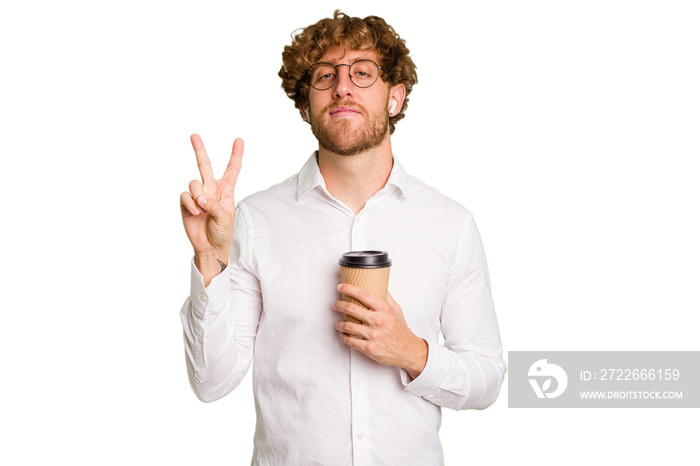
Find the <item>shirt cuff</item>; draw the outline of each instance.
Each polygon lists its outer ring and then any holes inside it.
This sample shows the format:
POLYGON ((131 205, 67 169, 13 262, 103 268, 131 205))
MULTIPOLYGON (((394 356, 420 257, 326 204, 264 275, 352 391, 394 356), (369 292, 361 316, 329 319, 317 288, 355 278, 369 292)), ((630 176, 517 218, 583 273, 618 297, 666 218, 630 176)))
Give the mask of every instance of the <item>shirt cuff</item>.
POLYGON ((445 352, 450 353, 447 349, 437 343, 433 343, 426 340, 428 344, 428 357, 425 367, 419 376, 413 380, 405 370, 401 370, 401 378, 405 389, 414 395, 422 397, 430 401, 438 398, 438 394, 442 389, 441 385, 445 378, 445 373, 451 371, 449 354, 447 358, 440 356, 445 352))
MULTIPOLYGON (((214 313, 219 312, 225 308, 230 291, 228 279, 229 275, 228 270, 228 266, 222 272, 212 279, 208 287, 204 287, 203 277, 195 265, 193 256, 191 263, 191 286, 190 293, 192 308, 196 317, 202 319, 204 318, 205 312, 214 313)), ((230 266, 230 258, 228 262, 230 266)))

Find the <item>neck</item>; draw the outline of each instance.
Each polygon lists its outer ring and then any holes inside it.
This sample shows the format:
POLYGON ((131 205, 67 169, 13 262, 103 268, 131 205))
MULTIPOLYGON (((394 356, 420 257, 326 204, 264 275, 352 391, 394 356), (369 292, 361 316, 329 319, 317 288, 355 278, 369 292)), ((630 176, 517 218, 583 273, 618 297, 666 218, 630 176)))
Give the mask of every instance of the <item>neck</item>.
POLYGON ((356 214, 362 210, 368 200, 385 186, 393 166, 390 138, 387 131, 386 138, 377 146, 364 152, 349 156, 337 154, 319 147, 319 167, 326 184, 328 190, 333 197, 343 202, 356 214))

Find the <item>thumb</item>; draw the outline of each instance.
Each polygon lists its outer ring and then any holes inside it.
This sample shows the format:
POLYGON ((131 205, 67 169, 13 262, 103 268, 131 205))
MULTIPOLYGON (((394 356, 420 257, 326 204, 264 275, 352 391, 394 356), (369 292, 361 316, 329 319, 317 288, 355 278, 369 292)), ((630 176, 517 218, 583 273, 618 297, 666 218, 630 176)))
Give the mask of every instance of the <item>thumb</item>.
POLYGON ((225 220, 227 217, 227 213, 220 204, 220 203, 213 199, 205 195, 200 195, 197 199, 197 203, 205 212, 209 213, 213 217, 215 221, 225 220))

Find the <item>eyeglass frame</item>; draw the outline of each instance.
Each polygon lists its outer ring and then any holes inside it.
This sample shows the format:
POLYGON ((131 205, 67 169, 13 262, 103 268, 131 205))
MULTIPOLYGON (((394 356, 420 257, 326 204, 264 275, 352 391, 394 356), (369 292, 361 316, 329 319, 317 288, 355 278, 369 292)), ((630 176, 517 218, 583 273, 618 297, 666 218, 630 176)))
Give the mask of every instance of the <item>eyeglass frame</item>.
POLYGON ((369 86, 358 86, 352 78, 352 74, 350 73, 351 67, 357 63, 368 61, 372 63, 382 72, 384 72, 383 67, 379 65, 371 59, 362 59, 352 62, 354 63, 348 64, 344 63, 336 65, 326 62, 318 62, 311 65, 305 72, 309 85, 314 89, 320 91, 324 91, 333 87, 337 81, 338 77, 338 67, 343 66, 349 66, 348 75, 354 86, 361 89, 365 89, 374 85, 380 77, 380 73, 378 73, 376 78, 369 86), (333 66, 336 72, 334 80, 327 88, 321 89, 314 86, 311 82, 311 75, 310 70, 317 65, 325 65, 333 66))

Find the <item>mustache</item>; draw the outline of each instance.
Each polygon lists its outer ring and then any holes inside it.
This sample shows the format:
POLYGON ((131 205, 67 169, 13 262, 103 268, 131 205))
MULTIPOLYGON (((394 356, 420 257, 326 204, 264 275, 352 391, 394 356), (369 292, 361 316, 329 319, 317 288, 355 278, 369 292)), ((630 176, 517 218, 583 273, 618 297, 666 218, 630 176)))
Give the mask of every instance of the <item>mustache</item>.
POLYGON ((342 107, 351 107, 359 109, 361 112, 366 114, 366 109, 365 107, 350 100, 340 100, 324 108, 323 113, 325 113, 335 108, 342 107))

